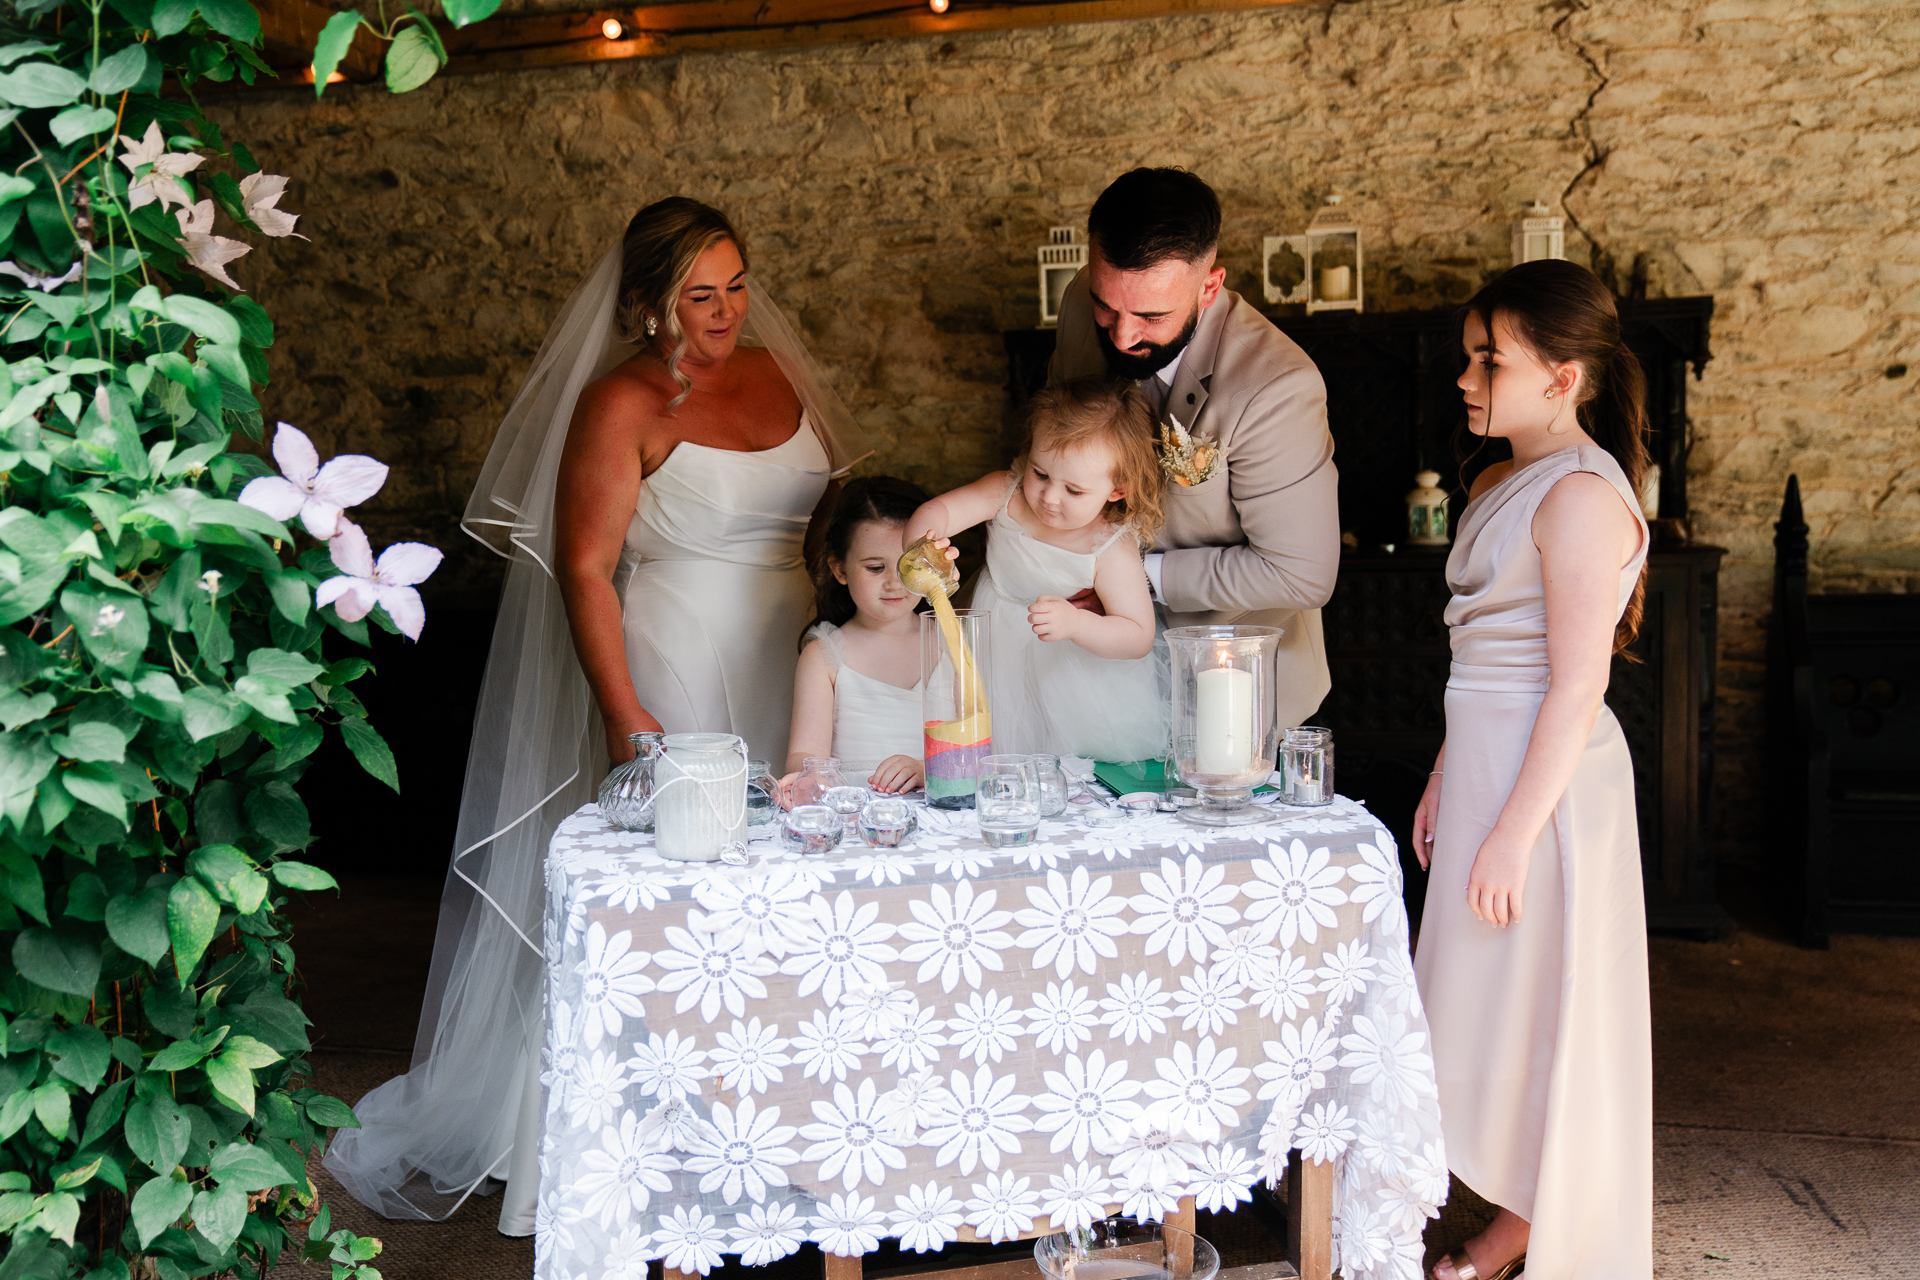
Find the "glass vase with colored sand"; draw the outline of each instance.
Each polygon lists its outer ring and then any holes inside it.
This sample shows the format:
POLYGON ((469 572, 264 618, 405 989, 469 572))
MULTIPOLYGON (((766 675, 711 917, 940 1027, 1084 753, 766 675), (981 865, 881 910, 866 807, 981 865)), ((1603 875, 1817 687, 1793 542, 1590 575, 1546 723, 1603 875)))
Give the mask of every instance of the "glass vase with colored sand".
POLYGON ((991 719, 986 698, 985 669, 989 661, 987 613, 968 610, 954 611, 943 596, 935 596, 935 613, 920 616, 920 635, 927 804, 940 809, 972 808, 983 757, 992 753, 991 719))

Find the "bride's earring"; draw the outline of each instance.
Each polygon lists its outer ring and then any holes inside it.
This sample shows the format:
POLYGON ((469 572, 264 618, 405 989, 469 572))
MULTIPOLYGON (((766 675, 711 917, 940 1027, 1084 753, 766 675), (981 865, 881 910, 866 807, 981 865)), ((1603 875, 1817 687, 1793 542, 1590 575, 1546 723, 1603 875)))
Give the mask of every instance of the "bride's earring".
POLYGON ((657 334, 658 328, 658 321, 656 317, 648 316, 645 321, 644 328, 647 337, 652 338, 657 334))
MULTIPOLYGON (((1550 399, 1554 398, 1555 392, 1551 387, 1545 391, 1545 398, 1550 399)), ((649 333, 651 333, 652 320, 649 320, 649 333)))

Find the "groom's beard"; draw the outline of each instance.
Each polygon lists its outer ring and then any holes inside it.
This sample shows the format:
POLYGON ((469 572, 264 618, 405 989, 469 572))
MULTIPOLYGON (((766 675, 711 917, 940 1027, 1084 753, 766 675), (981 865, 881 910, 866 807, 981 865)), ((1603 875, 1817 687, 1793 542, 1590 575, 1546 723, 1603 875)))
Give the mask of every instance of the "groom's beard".
POLYGON ((1121 351, 1114 345, 1108 330, 1096 325, 1096 333, 1108 370, 1113 376, 1137 381, 1148 379, 1178 358, 1190 341, 1196 329, 1200 311, 1197 299, 1193 309, 1179 336, 1163 345, 1146 344, 1143 353, 1121 351))

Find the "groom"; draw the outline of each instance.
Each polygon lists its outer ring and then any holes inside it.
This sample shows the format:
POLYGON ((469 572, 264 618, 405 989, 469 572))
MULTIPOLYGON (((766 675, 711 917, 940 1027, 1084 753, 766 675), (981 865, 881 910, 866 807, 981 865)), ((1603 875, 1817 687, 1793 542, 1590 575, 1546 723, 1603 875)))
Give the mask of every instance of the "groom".
POLYGON ((1319 611, 1334 588, 1340 553, 1336 471, 1321 376, 1303 351, 1242 298, 1222 287, 1226 272, 1214 264, 1222 217, 1219 202, 1207 183, 1182 169, 1139 169, 1119 177, 1096 201, 1089 216, 1090 261, 1064 292, 1050 382, 1104 373, 1136 380, 1160 415, 1163 452, 1182 474, 1167 485, 1164 526, 1145 566, 1167 626, 1244 622, 1283 628, 1278 663, 1279 725, 1290 728, 1313 715, 1330 686, 1319 611))

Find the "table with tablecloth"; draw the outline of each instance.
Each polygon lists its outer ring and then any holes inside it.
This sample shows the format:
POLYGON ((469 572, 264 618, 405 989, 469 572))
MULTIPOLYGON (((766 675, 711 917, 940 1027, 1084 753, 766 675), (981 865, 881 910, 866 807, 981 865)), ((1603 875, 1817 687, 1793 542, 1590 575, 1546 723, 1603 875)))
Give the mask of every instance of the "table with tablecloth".
POLYGON ((664 860, 646 835, 617 831, 587 805, 557 827, 547 864, 545 1109, 536 1250, 538 1280, 644 1280, 648 1260, 703 1274, 728 1254, 761 1266, 815 1241, 827 1255, 860 1256, 891 1236, 907 1249, 1016 1238, 1121 1212, 1160 1217, 1184 1196, 1217 1213, 1247 1202, 1254 1183, 1283 1174, 1291 1151, 1333 1165, 1333 1263, 1350 1280, 1419 1276, 1421 1230, 1448 1188, 1426 1023, 1412 969, 1397 850, 1387 831, 1357 802, 1317 808, 1270 807, 1262 825, 1209 830, 1161 814, 1101 827, 1069 816, 1045 822, 1031 846, 989 849, 969 812, 922 811, 922 830, 898 850, 848 843, 834 854, 802 856, 756 840, 747 868, 664 860))

